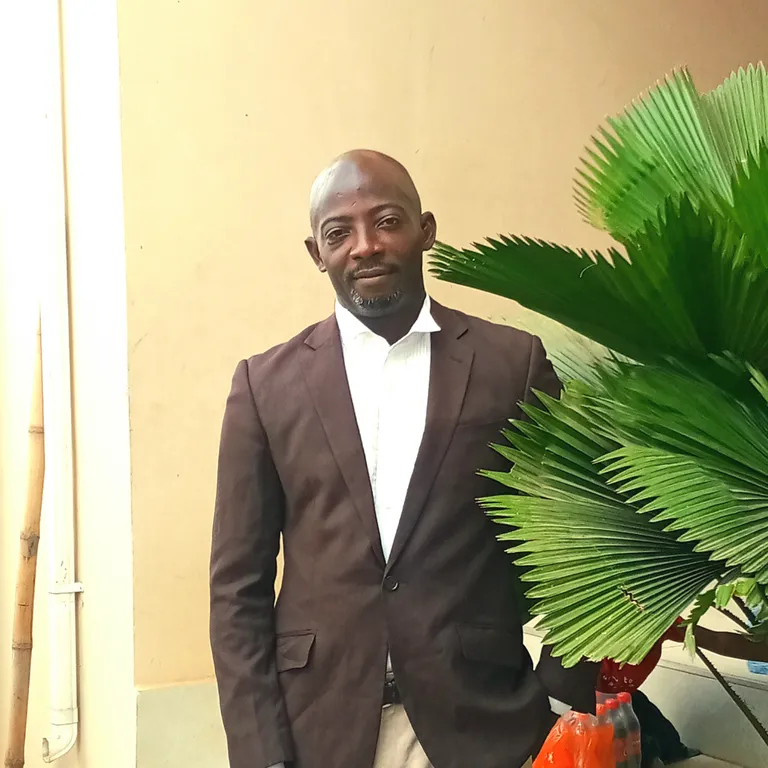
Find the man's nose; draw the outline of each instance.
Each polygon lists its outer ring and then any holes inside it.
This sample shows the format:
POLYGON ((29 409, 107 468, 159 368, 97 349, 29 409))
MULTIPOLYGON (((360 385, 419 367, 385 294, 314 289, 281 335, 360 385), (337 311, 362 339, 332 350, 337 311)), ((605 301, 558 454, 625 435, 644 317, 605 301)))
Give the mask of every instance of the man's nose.
POLYGON ((353 258, 362 259, 368 258, 379 252, 380 246, 375 229, 367 227, 360 227, 355 232, 355 238, 351 254, 353 258))

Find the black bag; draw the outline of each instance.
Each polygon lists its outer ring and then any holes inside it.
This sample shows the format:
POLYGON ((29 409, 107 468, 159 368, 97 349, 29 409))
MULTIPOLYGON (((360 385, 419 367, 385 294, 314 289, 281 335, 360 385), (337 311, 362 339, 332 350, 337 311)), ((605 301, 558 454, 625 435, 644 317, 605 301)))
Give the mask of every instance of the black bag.
POLYGON ((641 731, 642 768, 652 768, 653 762, 659 760, 666 765, 676 763, 695 756, 701 753, 685 746, 681 740, 679 734, 673 725, 651 701, 640 691, 635 691, 632 696, 633 708, 640 723, 641 731))

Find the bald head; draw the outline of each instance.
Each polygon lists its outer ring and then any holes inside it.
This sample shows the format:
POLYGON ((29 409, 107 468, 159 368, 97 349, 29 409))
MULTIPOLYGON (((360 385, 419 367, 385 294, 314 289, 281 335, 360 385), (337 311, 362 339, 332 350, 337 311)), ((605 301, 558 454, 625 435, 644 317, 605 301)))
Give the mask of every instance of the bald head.
POLYGON ((334 202, 345 195, 364 192, 366 187, 373 186, 395 198, 402 205, 408 205, 416 215, 421 215, 421 201, 414 183, 407 169, 399 162, 386 154, 372 150, 359 149, 347 152, 339 156, 327 167, 318 174, 312 186, 310 196, 310 220, 313 232, 317 232, 318 227, 322 222, 323 213, 333 206, 334 202))
POLYGON ((366 322, 374 332, 380 333, 392 343, 409 329, 419 312, 424 301, 423 253, 431 248, 435 241, 436 227, 434 216, 421 210, 419 195, 407 170, 393 158, 375 151, 356 150, 341 155, 316 177, 310 196, 310 212, 312 235, 305 240, 305 245, 316 266, 328 275, 341 304, 366 322))

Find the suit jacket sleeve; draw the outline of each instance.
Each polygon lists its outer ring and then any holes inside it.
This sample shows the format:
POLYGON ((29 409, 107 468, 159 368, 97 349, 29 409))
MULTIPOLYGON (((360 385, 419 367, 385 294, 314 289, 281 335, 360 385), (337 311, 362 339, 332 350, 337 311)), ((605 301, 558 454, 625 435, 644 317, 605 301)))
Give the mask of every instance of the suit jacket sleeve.
MULTIPOLYGON (((567 704, 579 711, 595 713, 595 693, 600 665, 584 660, 570 668, 564 668, 558 658, 552 656, 550 646, 544 646, 536 671, 549 696, 567 704)), ((533 337, 532 341, 525 401, 540 406, 533 390, 543 392, 555 398, 560 396, 562 388, 552 365, 547 358, 542 342, 537 337, 533 337)), ((530 617, 530 602, 524 597, 525 614, 530 617)))
POLYGON ((220 446, 210 574, 211 613, 210 618, 211 643, 231 768, 262 768, 293 759, 292 743, 275 664, 274 588, 276 565, 284 514, 284 495, 253 397, 247 363, 243 360, 236 369, 225 411, 220 446))

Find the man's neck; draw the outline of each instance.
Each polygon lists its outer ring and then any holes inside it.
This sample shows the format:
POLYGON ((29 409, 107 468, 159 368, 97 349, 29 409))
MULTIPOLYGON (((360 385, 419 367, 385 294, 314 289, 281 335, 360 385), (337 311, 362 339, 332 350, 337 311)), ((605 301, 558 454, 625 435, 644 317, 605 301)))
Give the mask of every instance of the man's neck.
POLYGON ((425 293, 421 296, 398 307, 397 311, 391 314, 378 317, 365 317, 359 316, 358 319, 372 332, 382 337, 391 345, 403 338, 411 329, 419 316, 425 300, 425 293))

